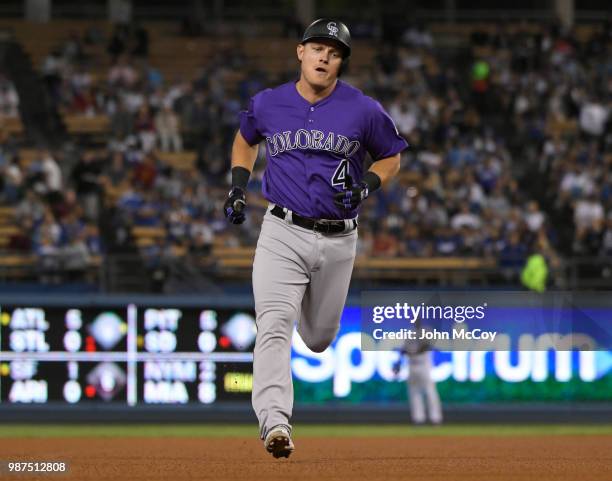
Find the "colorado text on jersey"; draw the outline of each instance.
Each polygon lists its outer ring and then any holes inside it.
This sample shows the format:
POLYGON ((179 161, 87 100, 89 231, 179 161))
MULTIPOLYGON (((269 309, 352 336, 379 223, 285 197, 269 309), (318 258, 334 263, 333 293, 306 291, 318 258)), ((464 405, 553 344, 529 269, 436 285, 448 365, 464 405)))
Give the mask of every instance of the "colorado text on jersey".
POLYGON ((297 149, 309 149, 322 150, 339 153, 344 157, 349 157, 358 151, 360 147, 360 142, 356 140, 352 141, 348 138, 342 135, 329 132, 327 136, 321 130, 313 130, 299 129, 295 132, 289 131, 285 131, 281 133, 276 133, 271 137, 266 137, 266 142, 269 155, 274 156, 285 151, 297 149))

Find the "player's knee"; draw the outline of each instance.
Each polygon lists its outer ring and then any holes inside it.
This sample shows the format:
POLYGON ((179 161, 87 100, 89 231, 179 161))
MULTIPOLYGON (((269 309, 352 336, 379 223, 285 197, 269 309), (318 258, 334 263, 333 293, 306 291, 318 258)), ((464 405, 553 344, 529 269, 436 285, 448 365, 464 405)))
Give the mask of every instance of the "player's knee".
POLYGON ((256 320, 257 330, 257 341, 260 347, 271 345, 278 342, 285 342, 290 340, 293 327, 297 314, 296 310, 290 306, 277 306, 273 309, 267 309, 259 312, 256 320))
POLYGON ((331 343, 331 341, 329 342, 320 342, 307 344, 310 350, 316 353, 320 353, 324 352, 331 343))
POLYGON ((335 337, 335 331, 325 334, 319 334, 312 337, 308 339, 304 339, 305 343, 310 350, 316 353, 321 353, 329 347, 333 341, 335 337))
POLYGON ((256 323, 258 327, 262 325, 269 324, 278 325, 276 324, 285 322, 294 323, 299 316, 299 313, 295 306, 288 303, 276 303, 268 305, 256 305, 257 317, 256 323))

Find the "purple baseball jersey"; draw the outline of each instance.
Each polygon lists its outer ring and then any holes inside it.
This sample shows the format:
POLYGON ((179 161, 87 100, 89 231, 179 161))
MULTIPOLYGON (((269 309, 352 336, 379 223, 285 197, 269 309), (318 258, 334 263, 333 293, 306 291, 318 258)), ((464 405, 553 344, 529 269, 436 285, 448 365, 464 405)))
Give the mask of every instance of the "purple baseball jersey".
POLYGON ((392 156, 406 148, 408 144, 399 134, 391 118, 379 103, 348 84, 338 80, 335 88, 329 96, 312 105, 298 93, 295 82, 291 82, 259 92, 251 99, 248 110, 240 112, 240 131, 245 140, 252 146, 266 139, 267 166, 263 178, 262 194, 269 201, 307 217, 326 219, 354 218, 358 210, 346 211, 336 207, 333 201, 333 194, 343 190, 345 177, 348 173, 356 183, 360 181, 364 173, 363 163, 367 151, 375 161, 392 156))

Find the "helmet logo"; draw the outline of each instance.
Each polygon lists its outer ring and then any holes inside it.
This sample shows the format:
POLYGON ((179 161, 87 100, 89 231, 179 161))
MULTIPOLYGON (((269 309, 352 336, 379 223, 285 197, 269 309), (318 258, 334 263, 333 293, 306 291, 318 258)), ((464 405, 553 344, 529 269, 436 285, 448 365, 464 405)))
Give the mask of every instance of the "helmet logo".
POLYGON ((330 22, 326 24, 328 31, 329 29, 329 34, 335 37, 339 36, 338 35, 338 32, 339 30, 336 23, 337 22, 330 22))

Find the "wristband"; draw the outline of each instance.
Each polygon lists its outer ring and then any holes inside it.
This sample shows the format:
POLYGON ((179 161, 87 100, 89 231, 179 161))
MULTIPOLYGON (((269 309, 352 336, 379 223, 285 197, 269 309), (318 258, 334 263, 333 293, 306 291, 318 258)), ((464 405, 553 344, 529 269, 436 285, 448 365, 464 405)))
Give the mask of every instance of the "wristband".
POLYGON ((238 187, 245 191, 246 191, 247 186, 251 172, 247 169, 243 167, 238 166, 231 168, 232 182, 232 187, 238 187))
POLYGON ((382 182, 379 176, 375 173, 371 171, 367 171, 364 175, 361 182, 366 184, 368 189, 368 195, 380 188, 382 182))

